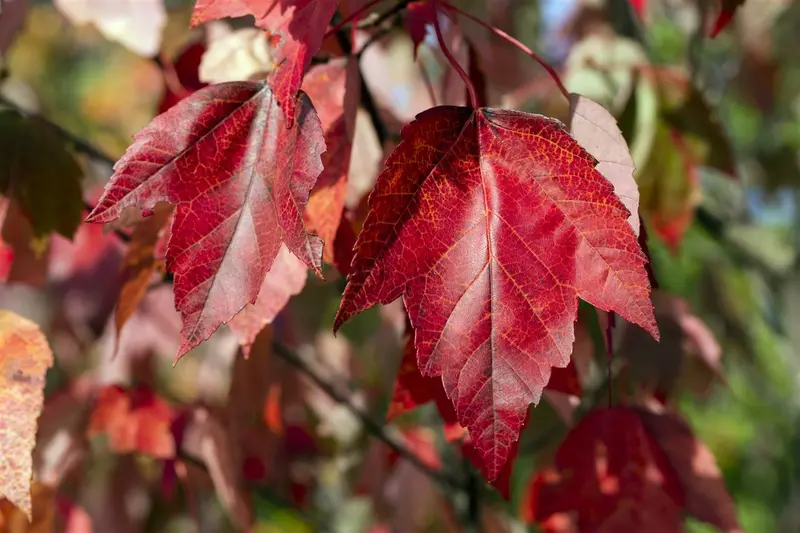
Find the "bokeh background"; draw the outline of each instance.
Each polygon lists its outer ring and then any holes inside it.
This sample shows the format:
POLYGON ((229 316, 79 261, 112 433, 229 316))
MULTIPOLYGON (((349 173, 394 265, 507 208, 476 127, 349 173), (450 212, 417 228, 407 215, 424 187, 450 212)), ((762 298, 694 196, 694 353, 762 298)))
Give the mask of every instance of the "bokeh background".
MULTIPOLYGON (((570 90, 592 97, 615 112, 635 157, 654 271, 663 292, 682 298, 714 335, 720 378, 680 390, 679 407, 715 455, 747 532, 800 532, 800 238, 800 1, 746 0, 730 26, 712 41, 706 31, 716 15, 716 1, 650 0, 641 18, 626 0, 478 0, 453 2, 516 36, 554 66, 570 90), (687 85, 700 96, 675 106, 669 91, 685 94, 687 85)), ((47 285, 36 289, 13 284, 1 289, 0 304, 34 318, 48 332, 58 363, 48 376, 48 396, 86 381, 127 384, 147 377, 171 401, 225 405, 236 370, 236 341, 224 330, 172 368, 179 326, 168 285, 153 288, 127 327, 120 353, 112 359, 114 292, 123 246, 100 227, 82 228, 74 244, 53 236, 47 285)), ((429 479, 411 469, 390 473, 376 466, 379 446, 364 436, 350 414, 285 366, 270 359, 268 388, 283 387, 283 428, 262 445, 293 462, 289 485, 270 484, 252 492, 252 503, 262 531, 313 531, 321 521, 339 531, 373 531, 378 506, 391 508, 389 531, 446 531, 440 498, 447 499, 429 479), (303 512, 295 509, 278 486, 309 491, 303 512), (305 419, 312 411, 313 427, 291 421, 305 419), (289 395, 304 396, 287 408, 289 395)), ((3 58, 9 75, 0 87, 4 95, 35 110, 116 159, 157 112, 169 87, 159 63, 105 37, 92 24, 74 25, 49 1, 32 0, 25 27, 3 58)), ((365 312, 335 338, 329 332, 343 285, 335 276, 329 284, 310 279, 302 294, 293 299, 272 329, 352 381, 356 402, 380 417, 388 401, 403 344, 396 333, 403 316, 396 304, 365 312)), ((348 201, 355 207, 371 185, 384 154, 396 141, 400 126, 431 105, 428 81, 443 100, 464 90, 429 38, 419 51, 428 82, 412 59, 409 37, 400 28, 387 34, 363 56, 361 69, 389 125, 387 146, 379 146, 366 118, 360 116, 348 201)), ((92 438, 92 455, 82 467, 89 474, 71 489, 94 520, 94 531, 190 531, 193 521, 156 497, 157 466, 141 458, 117 459, 92 438)), ((565 118, 567 109, 546 73, 533 61, 466 20, 460 26, 481 52, 491 106, 515 108, 565 118)), ((552 409, 543 403, 532 415, 514 472, 510 506, 488 493, 505 531, 536 531, 506 515, 519 517, 532 471, 565 429, 554 426, 552 409)), ((178 58, 187 46, 208 40, 207 29, 190 29, 191 0, 165 0, 168 17, 159 62, 178 58)), ((230 529, 230 504, 219 502, 208 480, 197 482, 195 510, 209 532, 230 529)), ((641 371, 686 378, 671 356, 645 343, 636 348, 652 358, 641 371)), ((86 199, 96 199, 111 169, 87 158, 86 199)), ((435 409, 426 407, 414 416, 436 430, 418 437, 426 451, 442 435, 435 409)), ((196 84, 186 72, 176 63, 181 83, 196 84)), ((693 521, 688 530, 695 533, 714 531, 693 521)))

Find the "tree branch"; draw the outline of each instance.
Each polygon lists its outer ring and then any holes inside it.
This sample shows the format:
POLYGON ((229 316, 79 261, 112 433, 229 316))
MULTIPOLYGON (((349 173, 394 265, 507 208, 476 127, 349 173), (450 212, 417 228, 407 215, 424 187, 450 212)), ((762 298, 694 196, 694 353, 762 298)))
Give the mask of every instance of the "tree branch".
MULTIPOLYGON (((273 341, 272 346, 273 352, 307 376, 330 397, 337 402, 345 406, 360 422, 367 433, 384 443, 418 469, 441 484, 452 489, 469 491, 460 480, 443 471, 434 469, 428 466, 414 453, 387 433, 382 425, 374 421, 371 416, 353 404, 350 400, 351 391, 347 388, 328 381, 319 374, 299 355, 278 341, 273 341)), ((343 380, 337 380, 340 384, 343 380)))

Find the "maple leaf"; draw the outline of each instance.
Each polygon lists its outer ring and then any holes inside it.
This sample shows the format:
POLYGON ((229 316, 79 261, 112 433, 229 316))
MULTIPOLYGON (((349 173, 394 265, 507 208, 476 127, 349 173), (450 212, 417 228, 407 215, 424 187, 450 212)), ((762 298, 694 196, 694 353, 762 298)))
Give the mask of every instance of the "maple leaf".
POLYGON ((172 210, 171 206, 163 204, 158 206, 154 214, 137 224, 133 232, 122 261, 122 284, 117 300, 115 315, 116 338, 115 345, 115 354, 118 347, 120 335, 124 325, 138 307, 155 273, 163 271, 164 265, 164 257, 156 252, 159 244, 163 247, 164 238, 167 234, 166 227, 172 215, 172 210))
POLYGON ((64 141, 52 127, 41 119, 33 116, 25 116, 13 110, 0 109, 0 162, 0 193, 14 199, 30 220, 35 237, 44 237, 55 231, 68 239, 72 238, 80 223, 83 205, 80 182, 83 176, 82 170, 66 147, 64 141))
POLYGON ((644 427, 664 452, 685 494, 685 509, 687 513, 728 533, 741 533, 742 529, 739 523, 734 502, 727 490, 721 473, 714 457, 709 448, 695 437, 691 428, 685 420, 676 413, 667 412, 658 414, 640 409, 637 412, 644 427))
POLYGON ((328 263, 334 263, 335 239, 344 209, 350 163, 360 91, 360 75, 357 61, 340 58, 312 68, 304 78, 303 89, 310 98, 318 113, 325 136, 327 150, 323 156, 323 171, 311 193, 305 213, 306 226, 324 241, 323 258, 328 263))
POLYGON ((661 291, 654 291, 651 295, 662 341, 655 344, 650 337, 640 334, 640 329, 631 327, 624 322, 620 324, 617 351, 627 363, 627 368, 639 387, 659 393, 665 397, 672 397, 678 383, 690 385, 694 392, 701 394, 705 393, 715 378, 724 381, 720 362, 722 351, 712 332, 701 319, 693 314, 687 302, 679 298, 661 291))
POLYGON ((24 512, 29 521, 32 516, 31 492, 32 456, 37 430, 37 420, 43 407, 46 370, 53 364, 53 355, 42 332, 36 324, 12 312, 3 310, 0 313, 0 367, 2 371, 0 378, 0 418, 3 422, 0 428, 0 445, 3 451, 0 457, 0 494, 24 512))
POLYGON ((391 421, 401 415, 429 402, 434 401, 444 422, 448 424, 457 423, 457 417, 452 405, 445 392, 440 378, 423 376, 418 369, 416 352, 412 332, 408 337, 404 348, 403 355, 396 379, 392 397, 387 414, 387 421, 391 421))
POLYGON ((566 367, 572 350, 578 296, 598 308, 615 311, 657 336, 643 254, 627 221, 629 212, 614 194, 612 185, 594 169, 596 161, 571 138, 559 121, 517 111, 441 106, 422 113, 402 131, 403 140, 389 158, 369 200, 370 211, 358 239, 351 271, 333 330, 354 315, 378 303, 389 303, 402 295, 415 332, 418 363, 423 376, 442 376, 446 391, 484 460, 489 481, 498 475, 518 434, 530 403, 538 402, 553 366, 566 367))
POLYGON ((272 322, 280 311, 285 307, 290 297, 301 292, 306 283, 307 277, 307 267, 303 262, 289 252, 285 245, 281 247, 259 290, 258 297, 254 303, 246 305, 228 324, 230 328, 239 339, 242 346, 244 356, 249 357, 251 347, 257 335, 264 327, 272 322))
POLYGON ((151 211, 159 201, 176 205, 166 257, 166 268, 175 275, 174 291, 176 307, 181 313, 183 325, 177 360, 237 314, 246 304, 254 302, 282 244, 321 277, 322 240, 305 232, 302 216, 308 195, 322 169, 320 156, 325 147, 319 120, 307 96, 300 94, 298 119, 289 127, 268 85, 257 82, 233 82, 209 86, 187 97, 134 136, 134 142, 114 167, 115 172, 87 222, 108 222, 118 218, 126 207, 134 206, 151 211))
POLYGON ((137 452, 164 459, 175 457, 175 441, 169 428, 175 416, 171 407, 148 388, 143 386, 129 392, 118 385, 109 385, 99 391, 95 407, 91 415, 86 435, 107 434, 110 449, 117 453, 137 452))
POLYGON ((638 212, 639 206, 639 191, 634 176, 635 165, 627 144, 613 115, 601 105, 586 97, 576 94, 570 94, 570 132, 577 142, 591 155, 599 161, 595 169, 614 185, 614 192, 630 212, 628 221, 635 233, 639 234, 640 221, 638 212))
POLYGON ((436 8, 427 0, 421 0, 409 3, 406 7, 403 17, 404 25, 413 43, 414 59, 417 60, 419 46, 425 40, 429 26, 433 24, 437 16, 436 8))
POLYGON ((0 225, 2 225, 2 237, 0 241, 0 281, 5 281, 9 283, 23 283, 36 287, 43 286, 47 279, 48 265, 49 237, 37 238, 34 234, 29 218, 24 214, 16 201, 0 197, 0 225))
POLYGON ((266 2, 262 0, 197 0, 191 22, 193 26, 220 18, 254 15, 257 26, 270 32, 273 46, 271 53, 277 68, 269 78, 270 85, 282 107, 290 124, 294 120, 296 103, 295 95, 300 88, 303 80, 303 76, 313 57, 320 49, 326 29, 337 8, 337 0, 274 0, 266 2))
POLYGON ((172 63, 171 70, 177 79, 168 79, 170 72, 165 69, 164 76, 164 92, 158 108, 158 114, 164 113, 188 95, 207 86, 207 84, 200 79, 199 70, 206 51, 206 46, 201 42, 195 42, 186 46, 172 63))
POLYGON ((636 411, 626 408, 616 407, 592 411, 569 433, 556 452, 554 468, 543 469, 534 479, 525 512, 527 518, 546 525, 546 531, 579 531, 589 533, 605 531, 624 532, 647 531, 669 533, 682 530, 683 492, 668 460, 656 441, 645 429, 636 411), (556 526, 559 522, 563 527, 574 520, 575 529, 556 526))
POLYGON ((54 0, 55 7, 68 19, 76 25, 93 23, 106 38, 116 41, 135 53, 144 57, 151 57, 157 54, 161 46, 162 32, 167 23, 167 14, 163 0, 54 0))

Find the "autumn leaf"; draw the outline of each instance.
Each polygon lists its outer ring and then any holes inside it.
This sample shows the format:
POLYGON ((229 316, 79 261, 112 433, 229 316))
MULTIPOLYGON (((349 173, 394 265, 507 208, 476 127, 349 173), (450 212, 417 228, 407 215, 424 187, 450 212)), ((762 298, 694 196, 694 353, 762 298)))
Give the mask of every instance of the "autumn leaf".
POLYGON ((250 531, 253 525, 253 515, 249 500, 243 485, 243 479, 236 463, 233 443, 225 425, 216 414, 203 407, 195 407, 190 413, 181 445, 181 449, 190 456, 198 459, 204 463, 220 501, 239 531, 250 531))
POLYGON ((710 524, 727 533, 741 533, 742 529, 739 523, 734 502, 726 487, 720 470, 712 453, 707 446, 695 437, 691 428, 685 420, 677 414, 668 412, 659 414, 639 409, 638 414, 645 429, 660 446, 672 467, 685 494, 685 509, 687 513, 700 520, 710 524))
POLYGON ((320 49, 325 32, 337 7, 337 0, 278 0, 267 2, 260 0, 197 0, 192 18, 192 26, 220 18, 253 15, 256 20, 256 26, 270 32, 273 45, 271 52, 276 69, 269 79, 269 83, 289 122, 294 121, 296 104, 295 95, 301 86, 305 71, 309 66, 313 57, 320 49))
POLYGON ((623 322, 618 325, 619 337, 617 352, 626 362, 631 376, 638 385, 651 392, 658 392, 666 397, 673 397, 678 383, 690 385, 695 393, 701 394, 706 392, 713 380, 718 379, 724 381, 720 362, 722 351, 712 332, 699 317, 693 314, 687 302, 675 296, 659 291, 653 291, 652 297, 662 342, 656 343, 650 338, 641 334, 639 329, 623 322))
POLYGON ((36 324, 10 311, 0 311, 0 361, 3 370, 0 391, 0 418, 3 422, 0 432, 0 445, 3 451, 0 460, 0 494, 24 512, 30 521, 32 514, 31 493, 32 456, 37 430, 37 420, 43 407, 46 370, 53 364, 53 356, 44 336, 36 324))
POLYGON ((34 482, 31 487, 32 513, 29 517, 22 512, 11 502, 5 499, 0 500, 0 530, 4 533, 48 533, 54 531, 57 507, 55 489, 39 482, 34 482))
POLYGON ((639 203, 639 192, 634 176, 635 165, 627 144, 613 115, 601 105, 587 98, 577 94, 570 94, 570 132, 577 142, 591 155, 599 161, 595 169, 614 185, 614 192, 630 213, 628 221, 634 231, 638 235, 640 222, 638 213, 639 203))
POLYGON ((445 392, 440 377, 424 377, 418 369, 416 351, 414 347, 413 332, 408 336, 404 349, 403 355, 396 379, 392 397, 387 414, 387 421, 391 421, 399 416, 431 401, 435 402, 443 421, 447 424, 457 423, 457 418, 454 409, 445 392))
POLYGON ((307 93, 319 115, 325 137, 327 150, 323 156, 323 171, 311 193, 305 213, 306 227, 321 238, 325 244, 323 251, 323 259, 330 264, 334 263, 335 239, 344 209, 350 163, 360 91, 360 76, 357 60, 340 58, 312 68, 304 79, 303 90, 307 93))
POLYGON ((744 4, 744 0, 720 0, 721 10, 715 22, 711 31, 711 37, 714 38, 730 23, 738 7, 744 4))
POLYGON ((390 156, 369 200, 370 211, 357 242, 353 267, 335 323, 335 331, 352 316, 378 303, 389 303, 402 295, 416 334, 415 339, 419 368, 424 376, 442 376, 446 392, 456 408, 460 424, 468 428, 485 463, 489 481, 499 474, 531 403, 538 402, 553 366, 566 367, 572 350, 578 296, 600 309, 615 311, 658 337, 651 303, 644 256, 627 221, 629 212, 614 194, 612 185, 594 168, 596 161, 571 138, 559 121, 516 111, 442 106, 428 110, 402 131, 403 141, 390 156))
POLYGON ((18 33, 24 26, 30 4, 30 0, 5 0, 2 4, 2 15, 0 15, 0 68, 2 68, 2 58, 16 38, 18 33))
POLYGON ((154 214, 138 223, 133 231, 122 262, 122 284, 118 298, 115 312, 116 344, 118 346, 120 334, 124 325, 139 305, 154 275, 164 269, 164 257, 158 257, 157 246, 164 239, 166 232, 166 226, 172 215, 172 207, 163 203, 157 207, 154 214))
POLYGON ((433 24, 437 16, 436 8, 427 0, 412 1, 407 6, 403 16, 403 23, 413 43, 414 57, 416 59, 418 55, 418 50, 420 45, 426 38, 428 26, 433 24))
POLYGON ((158 202, 168 202, 176 206, 166 256, 166 268, 174 274, 175 307, 181 312, 183 325, 177 359, 206 339, 223 323, 229 322, 246 304, 254 302, 282 244, 321 277, 322 240, 305 232, 302 216, 309 192, 322 170, 320 154, 325 150, 322 131, 314 109, 305 94, 300 96, 298 120, 289 128, 269 86, 256 82, 233 82, 209 86, 187 97, 134 136, 135 141, 115 166, 115 172, 87 222, 108 222, 117 218, 129 205, 152 211, 158 202))
POLYGON ((617 407, 592 411, 568 434, 556 453, 554 468, 543 469, 533 481, 524 515, 545 526, 545 531, 577 531, 589 533, 602 531, 672 533, 683 530, 683 492, 667 458, 657 442, 645 429, 637 413, 627 408, 617 407))
POLYGON ((43 237, 37 238, 34 234, 29 218, 24 214, 16 201, 0 197, 0 225, 2 225, 2 237, 0 241, 0 280, 10 283, 24 283, 31 286, 40 287, 47 281, 49 252, 49 237, 43 237))
POLYGON ((110 449, 117 453, 127 453, 136 452, 150 455, 157 458, 166 459, 175 457, 175 443, 170 428, 175 415, 172 408, 151 390, 144 386, 128 391, 117 385, 108 385, 99 391, 94 409, 91 415, 87 432, 88 437, 98 434, 107 434, 110 449))
POLYGON ((76 25, 91 23, 108 39, 118 42, 133 52, 144 57, 154 57, 161 49, 162 32, 167 22, 167 15, 163 0, 54 0, 55 7, 68 19, 76 25))
POLYGON ((258 297, 254 303, 246 305, 228 324, 230 328, 238 338, 242 346, 244 356, 249 358, 250 348, 259 332, 267 325, 271 323, 288 302, 290 297, 301 292, 306 283, 308 270, 305 264, 290 252, 284 244, 280 249, 259 290, 258 297))
POLYGON ((643 18, 646 11, 647 5, 646 7, 647 0, 630 0, 630 4, 636 13, 640 18, 643 18))
POLYGON ((30 220, 36 237, 43 237, 55 232, 71 240, 79 225, 83 208, 83 202, 80 182, 84 173, 67 148, 64 141, 52 127, 39 118, 31 116, 25 116, 15 111, 0 107, 0 162, 0 192, 16 201, 30 220))
POLYGON ((158 114, 165 112, 190 94, 208 85, 200 79, 199 70, 207 47, 201 42, 195 42, 186 46, 173 61, 171 66, 164 69, 164 92, 158 108, 158 114), (174 72, 174 77, 170 77, 174 72))

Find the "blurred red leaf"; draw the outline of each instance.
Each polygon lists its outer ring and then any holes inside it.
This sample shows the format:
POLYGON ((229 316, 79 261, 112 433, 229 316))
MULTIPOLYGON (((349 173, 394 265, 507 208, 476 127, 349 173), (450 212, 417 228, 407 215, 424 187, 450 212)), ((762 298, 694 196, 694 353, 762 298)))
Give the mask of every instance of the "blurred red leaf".
POLYGON ((744 0, 720 0, 721 10, 715 22, 711 31, 711 38, 716 37, 732 20, 736 10, 744 3, 744 0))
POLYGON ((645 12, 646 8, 646 0, 630 0, 631 5, 637 14, 640 18, 644 17, 645 12))
POLYGON ((341 219, 338 226, 333 246, 333 266, 344 276, 349 275, 353 256, 353 249, 355 245, 357 236, 353 224, 353 213, 343 210, 341 219))
POLYGON ((427 27, 433 24, 437 16, 436 10, 428 0, 418 0, 408 4, 404 13, 403 19, 404 25, 413 43, 414 58, 417 59, 419 45, 424 41, 427 33, 427 27))
POLYGON ((435 402, 442 418, 446 424, 457 423, 457 417, 452 405, 447 397, 443 387, 441 378, 423 376, 418 369, 416 351, 414 347, 413 330, 409 336, 405 346, 401 363, 396 379, 392 398, 387 415, 387 422, 403 414, 431 401, 435 402))
POLYGON ((696 439, 691 428, 683 418, 674 413, 658 414, 640 410, 639 416, 646 430, 658 444, 665 454, 685 494, 685 511, 699 520, 706 522, 727 533, 741 533, 742 529, 739 523, 734 502, 726 487, 712 452, 700 441, 696 439))
POLYGON ((311 63, 311 59, 320 49, 326 29, 337 7, 337 0, 278 0, 267 2, 260 0, 197 0, 191 23, 195 25, 221 18, 251 15, 255 17, 257 26, 272 33, 272 57, 278 68, 270 75, 269 83, 290 124, 294 121, 296 104, 295 95, 300 88, 305 71, 311 63))
POLYGON ((249 531, 253 525, 253 516, 248 495, 244 489, 241 472, 237 467, 237 460, 230 434, 227 428, 217 415, 202 407, 196 407, 190 411, 181 445, 182 450, 204 463, 220 501, 230 516, 239 531, 249 531))
POLYGON ((0 314, 0 390, 0 445, 3 451, 0 457, 0 497, 4 497, 23 512, 30 522, 32 514, 31 492, 32 470, 32 454, 36 441, 37 423, 44 401, 45 374, 53 362, 53 355, 44 335, 36 324, 12 312, 3 310, 0 314))
POLYGON ((571 138, 559 121, 515 111, 444 106, 427 110, 403 130, 403 141, 390 156, 369 200, 370 210, 356 245, 356 257, 333 329, 337 329, 350 317, 380 302, 389 303, 402 295, 415 331, 418 363, 423 376, 443 376, 444 386, 458 413, 459 422, 478 438, 474 443, 484 459, 488 480, 498 477, 531 403, 537 402, 554 366, 566 367, 572 350, 578 296, 604 310, 613 310, 658 336, 651 303, 644 255, 627 220, 628 211, 614 194, 612 186, 594 167, 596 161, 571 138))
POLYGON ((670 533, 683 530, 683 490, 658 442, 646 431, 636 411, 620 407, 592 411, 568 434, 556 453, 554 468, 543 469, 534 479, 523 514, 527 520, 537 522, 551 532, 579 531, 583 533, 610 531, 617 533, 644 531, 670 533))
POLYGON ((154 214, 138 223, 134 229, 124 255, 121 275, 122 283, 116 306, 115 319, 116 334, 115 351, 118 346, 120 334, 124 325, 138 307, 154 275, 161 272, 164 268, 164 257, 158 257, 157 250, 160 241, 165 241, 167 234, 167 226, 172 216, 172 206, 162 204, 158 206, 154 214))
POLYGON ((184 48, 171 65, 162 67, 164 75, 164 93, 159 104, 158 114, 164 113, 188 95, 207 86, 199 78, 199 69, 206 47, 202 42, 195 42, 184 48))
POLYGON ((174 299, 184 321, 177 358, 209 337, 223 323, 230 321, 246 304, 254 302, 282 244, 321 276, 322 241, 306 232, 301 215, 308 195, 322 169, 320 155, 325 150, 320 123, 308 98, 301 94, 298 119, 290 129, 269 87, 259 82, 232 82, 210 86, 189 96, 134 136, 135 142, 118 162, 103 195, 87 222, 107 222, 117 219, 126 207, 134 206, 151 211, 159 201, 176 205, 166 257, 167 269, 175 274, 174 299))
POLYGON ((304 79, 303 90, 307 93, 319 115, 324 133, 327 149, 323 157, 323 170, 311 192, 305 214, 305 221, 309 231, 316 233, 324 241, 323 261, 334 264, 336 247, 335 240, 343 212, 347 190, 347 180, 350 163, 360 91, 360 77, 357 60, 340 58, 312 68, 304 79))
POLYGON ((116 453, 124 453, 137 452, 166 460, 175 456, 175 443, 170 427, 175 415, 171 407, 150 389, 144 386, 128 391, 117 385, 110 385, 102 388, 98 393, 95 407, 90 419, 86 435, 107 434, 110 449, 116 453))
POLYGON ((31 286, 39 287, 46 283, 49 263, 49 239, 37 239, 30 222, 15 201, 5 198, 0 198, 0 226, 2 226, 2 237, 0 241, 0 281, 5 281, 9 283, 24 283, 31 286))

